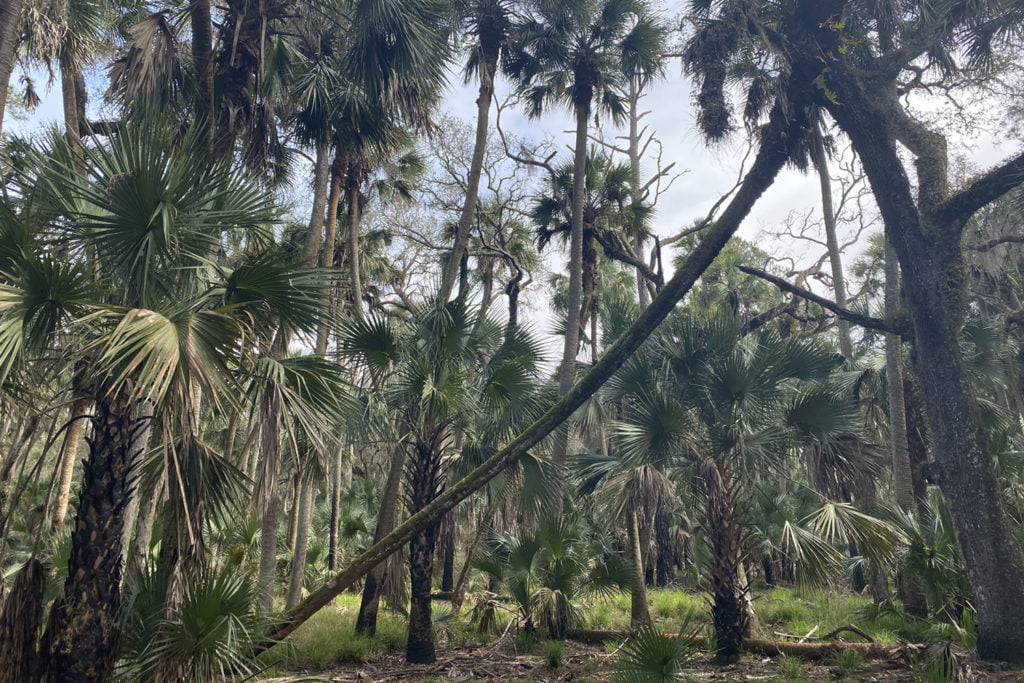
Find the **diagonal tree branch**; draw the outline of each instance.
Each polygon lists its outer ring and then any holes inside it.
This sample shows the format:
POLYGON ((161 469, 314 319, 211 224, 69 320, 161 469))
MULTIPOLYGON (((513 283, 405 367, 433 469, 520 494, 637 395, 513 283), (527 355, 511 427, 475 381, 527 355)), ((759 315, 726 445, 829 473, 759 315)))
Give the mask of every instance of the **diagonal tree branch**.
POLYGON ((1024 183, 1024 151, 978 178, 936 208, 935 216, 942 223, 957 223, 962 225, 977 211, 1003 195, 1024 183))
MULTIPOLYGON (((804 107, 794 107, 788 115, 776 104, 762 138, 762 146, 746 178, 720 217, 658 295, 632 325, 570 390, 527 430, 371 547, 288 613, 268 632, 267 639, 256 649, 261 652, 288 635, 384 559, 515 462, 554 431, 594 394, 626 361, 674 309, 731 238, 754 204, 772 184, 785 163, 803 138, 807 124, 804 107)), ((791 86, 790 102, 805 102, 801 87, 791 86)))
POLYGON ((757 277, 773 284, 781 290, 815 303, 833 313, 838 317, 849 322, 866 328, 894 334, 901 336, 909 335, 909 330, 900 330, 894 325, 884 320, 860 314, 839 306, 835 302, 794 285, 783 279, 756 268, 742 265, 736 267, 744 273, 757 277))

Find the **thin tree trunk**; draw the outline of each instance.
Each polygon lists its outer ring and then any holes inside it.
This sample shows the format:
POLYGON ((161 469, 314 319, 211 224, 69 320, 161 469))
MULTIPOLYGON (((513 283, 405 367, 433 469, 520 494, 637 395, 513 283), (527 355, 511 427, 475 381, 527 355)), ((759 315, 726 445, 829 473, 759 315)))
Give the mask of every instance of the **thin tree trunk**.
POLYGON ((761 147, 750 170, 731 200, 694 249, 652 301, 650 305, 579 382, 525 431, 444 492, 429 505, 399 525, 312 594, 269 631, 260 650, 287 636, 429 525, 516 462, 527 452, 557 429, 578 409, 623 365, 675 308, 735 233, 756 202, 772 184, 802 138, 806 123, 803 94, 800 88, 793 87, 786 93, 796 105, 788 116, 779 107, 774 107, 761 137, 761 147))
POLYGON ((455 557, 457 532, 454 512, 450 512, 441 523, 441 550, 442 566, 441 591, 453 592, 455 583, 455 557))
POLYGON ((297 532, 293 555, 289 584, 286 596, 286 609, 291 609, 300 601, 305 580, 306 562, 309 543, 309 535, 317 488, 312 481, 304 481, 299 495, 297 532))
POLYGON ((349 248, 350 282, 353 310, 359 321, 365 320, 362 305, 363 292, 361 280, 360 265, 360 249, 361 193, 360 189, 361 179, 359 170, 355 165, 350 163, 347 178, 348 206, 349 248))
POLYGON ((83 474, 66 580, 62 594, 52 608, 43 644, 45 674, 48 682, 106 681, 112 679, 120 645, 119 613, 121 598, 121 546, 123 535, 123 512, 130 498, 133 485, 131 476, 133 432, 137 426, 126 389, 113 396, 102 394, 96 397, 89 457, 83 474))
MULTIPOLYGON (((402 478, 406 456, 406 450, 403 444, 397 444, 392 451, 388 475, 383 495, 374 538, 375 545, 390 534, 395 528, 398 512, 402 478)), ((385 564, 381 563, 371 568, 367 575, 363 590, 360 607, 356 623, 356 632, 371 635, 375 633, 385 564)))
POLYGON ((286 548, 294 551, 296 546, 296 542, 299 525, 299 521, 302 493, 306 485, 302 480, 301 473, 297 472, 293 475, 291 487, 292 491, 291 499, 292 503, 289 513, 287 535, 286 548))
MULTIPOLYGON (((569 288, 567 300, 567 317, 562 358, 558 373, 558 396, 563 399, 572 388, 576 378, 576 360, 579 349, 581 310, 583 295, 583 258, 585 173, 589 116, 589 104, 578 105, 576 111, 576 137, 575 141, 572 209, 572 221, 568 267, 569 273, 569 288)), ((552 462, 557 471, 563 471, 566 464, 569 434, 569 426, 567 421, 559 426, 552 447, 552 462)), ((550 517, 560 516, 564 491, 560 491, 553 499, 552 508, 547 512, 550 517)))
POLYGON ((494 90, 494 78, 498 56, 498 46, 479 46, 478 50, 481 55, 479 66, 480 83, 477 101, 477 118, 473 154, 467 179, 466 194, 457 226, 452 252, 446 264, 438 299, 440 301, 448 301, 459 271, 461 262, 469 242, 470 232, 478 200, 479 187, 486 150, 489 125, 489 113, 494 90))
MULTIPOLYGON (((643 76, 635 75, 629 78, 629 95, 628 100, 629 110, 628 155, 630 167, 630 198, 635 203, 641 201, 641 188, 640 175, 641 171, 639 122, 640 118, 639 107, 641 85, 640 80, 643 76)), ((647 287, 647 281, 641 269, 634 268, 635 274, 639 307, 641 311, 645 310, 650 303, 650 293, 647 287)), ((644 234, 638 229, 634 239, 633 247, 637 256, 642 259, 644 246, 644 234)))
POLYGON ((627 513, 627 527, 630 558, 632 562, 634 574, 630 587, 631 603, 630 630, 635 631, 651 622, 646 592, 645 573, 638 523, 638 517, 641 509, 629 509, 627 513))
POLYGON ((19 39, 19 28, 24 0, 7 0, 0 4, 0 134, 2 129, 8 90, 16 59, 19 39))
POLYGON ((257 505, 261 512, 261 552, 259 569, 260 605, 265 612, 271 611, 277 588, 277 559, 279 518, 282 510, 282 503, 279 493, 281 408, 278 395, 268 390, 265 394, 260 409, 260 423, 261 435, 259 473, 256 495, 257 505))
POLYGON ((191 47, 196 86, 195 97, 195 114, 194 119, 199 127, 208 155, 207 161, 212 161, 214 153, 214 133, 215 129, 213 75, 213 41, 211 7, 210 0, 189 0, 189 16, 192 33, 192 43, 191 47))
POLYGON ((312 267, 316 265, 325 221, 325 210, 327 202, 328 186, 328 178, 330 167, 330 149, 327 142, 319 142, 316 146, 316 158, 314 163, 313 196, 313 204, 308 228, 302 254, 301 261, 305 267, 312 267))
MULTIPOLYGON (((409 568, 410 572, 410 599, 406 661, 412 663, 431 663, 436 661, 435 642, 432 621, 432 603, 431 599, 434 555, 440 520, 424 529, 410 540, 409 568)), ((442 486, 443 470, 443 455, 438 440, 416 441, 411 450, 406 479, 408 504, 411 512, 415 514, 432 503, 442 486)))
POLYGON ((328 558, 328 569, 333 572, 337 569, 339 549, 339 534, 342 485, 342 464, 343 454, 339 447, 334 460, 331 475, 331 503, 328 558))
POLYGON ((52 518, 54 529, 59 531, 63 528, 66 516, 76 464, 78 460, 78 451, 87 422, 91 401, 87 396, 76 399, 72 404, 70 410, 70 422, 65 433, 65 438, 61 449, 59 478, 52 518))
MULTIPOLYGON (((846 285, 836 227, 836 218, 833 202, 830 176, 820 123, 815 122, 810 133, 811 143, 811 155, 818 175, 821 197, 823 220, 825 230, 827 247, 831 270, 835 300, 838 306, 846 309, 847 303, 846 285)), ((849 322, 839 317, 837 322, 840 350, 845 359, 853 359, 853 348, 849 322)))
POLYGON ((61 58, 59 66, 60 70, 65 136, 73 158, 79 176, 84 176, 84 170, 80 124, 80 109, 78 99, 78 80, 81 76, 70 58, 61 58))
MULTIPOLYGON (((887 333, 885 337, 885 357, 892 463, 896 501, 902 510, 911 513, 918 513, 913 487, 908 447, 907 428, 903 387, 902 340, 897 334, 887 333)), ((885 280, 884 301, 886 318, 892 320, 898 315, 900 307, 899 285, 899 268, 894 251, 888 239, 885 241, 885 280)))
MULTIPOLYGON (((136 413, 134 430, 130 447, 131 451, 133 476, 138 480, 138 474, 148 448, 153 430, 154 404, 146 399, 135 404, 134 409, 136 413)), ((127 566, 132 537, 135 530, 140 506, 140 493, 136 484, 127 504, 124 514, 124 525, 121 550, 122 554, 121 561, 123 566, 127 566)))
POLYGON ((655 543, 657 548, 656 571, 656 586, 665 588, 675 580, 672 546, 670 535, 668 506, 662 501, 656 509, 654 522, 655 532, 655 543))
POLYGON ((140 511, 136 527, 136 532, 132 554, 132 560, 136 568, 141 572, 145 572, 148 568, 153 533, 157 510, 162 501, 167 479, 166 472, 164 472, 140 511))

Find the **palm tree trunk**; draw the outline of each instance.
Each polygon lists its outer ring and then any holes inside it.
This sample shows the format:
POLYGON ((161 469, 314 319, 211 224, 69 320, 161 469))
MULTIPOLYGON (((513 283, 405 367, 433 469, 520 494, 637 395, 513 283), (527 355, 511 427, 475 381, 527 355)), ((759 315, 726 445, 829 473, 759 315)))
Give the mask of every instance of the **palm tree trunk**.
POLYGON ((661 587, 666 587, 674 581, 674 565, 669 523, 669 512, 668 507, 663 501, 658 504, 654 517, 655 537, 655 544, 657 548, 656 569, 656 586, 661 587))
MULTIPOLYGON (((572 209, 572 221, 568 267, 569 273, 569 288, 567 300, 567 316, 562 359, 558 374, 558 394, 561 399, 568 394, 574 384, 576 375, 576 360, 579 349, 581 310, 583 295, 583 259, 585 172, 587 149, 587 138, 590 108, 589 103, 576 106, 576 137, 575 141, 572 209)), ((552 448, 552 463, 558 471, 565 470, 569 435, 568 421, 558 427, 552 448)), ((550 517, 560 516, 563 495, 553 496, 552 508, 548 512, 550 517)))
POLYGON ((167 480, 166 471, 161 476, 156 486, 150 493, 145 505, 141 508, 136 526, 136 531, 131 558, 136 568, 143 572, 147 570, 150 556, 150 550, 157 510, 164 497, 164 490, 167 480))
MULTIPOLYGON (((821 196, 823 219, 826 236, 826 241, 832 276, 835 301, 841 308, 846 308, 847 298, 845 281, 836 227, 836 219, 832 196, 831 181, 824 144, 819 122, 815 122, 810 133, 811 143, 811 154, 818 176, 821 196)), ((854 356, 849 322, 839 317, 837 322, 840 350, 843 356, 849 360, 854 356)))
POLYGON ((710 462, 705 466, 705 484, 708 488, 706 506, 707 545, 711 556, 709 568, 712 590, 712 616, 717 642, 716 659, 722 663, 734 663, 740 655, 748 617, 744 588, 741 578, 741 566, 742 552, 740 534, 741 527, 737 518, 735 481, 729 468, 718 463, 710 462))
POLYGON ((1 134, 8 90, 16 59, 19 36, 19 28, 24 0, 8 0, 0 5, 0 132, 1 134))
POLYGON ((630 630, 635 631, 651 622, 647 600, 644 565, 641 551, 640 538, 637 518, 640 513, 640 509, 629 509, 627 513, 627 526, 630 557, 633 566, 634 576, 630 586, 631 600, 630 630))
POLYGON ((127 392, 123 389, 113 396, 103 393, 96 397, 89 457, 83 474, 67 576, 62 594, 51 610, 43 646, 46 680, 52 682, 106 681, 112 678, 119 653, 120 636, 118 616, 121 598, 121 546, 123 534, 123 512, 131 496, 133 484, 131 475, 133 432, 137 426, 127 392))
POLYGON ((441 552, 442 564, 441 591, 450 592, 454 591, 455 577, 456 524, 454 512, 450 512, 442 521, 440 525, 441 533, 441 552))
POLYGON ((84 165, 82 155, 82 146, 80 124, 80 111, 77 86, 80 75, 78 70, 69 58, 62 58, 59 65, 61 78, 62 98, 65 132, 65 136, 73 158, 79 176, 84 176, 84 165))
POLYGON ((353 310, 357 319, 361 321, 365 319, 362 304, 363 293, 360 268, 360 247, 361 193, 360 189, 361 181, 361 174, 357 166, 350 163, 347 178, 349 243, 350 282, 353 310))
POLYGON ((70 410, 70 422, 66 431, 59 461, 60 465, 59 480, 54 505, 52 521, 55 530, 60 531, 64 526, 75 468, 78 458, 78 452, 86 424, 91 401, 87 396, 76 399, 72 404, 70 410))
POLYGON ((316 158, 314 163, 313 198, 313 205, 309 225, 304 244, 301 260, 304 267, 312 267, 316 265, 325 221, 325 210, 327 202, 328 186, 328 178, 330 165, 329 146, 327 142, 319 142, 316 146, 316 158))
MULTIPOLYGON (((397 444, 392 451, 388 475, 383 495, 374 538, 375 545, 391 533, 395 526, 398 514, 402 478, 406 456, 404 444, 397 444)), ((371 569, 366 576, 356 623, 356 632, 371 635, 375 634, 385 563, 380 563, 371 569)))
MULTIPOLYGON (((896 502, 905 512, 918 512, 914 495, 908 446, 905 400, 903 393, 902 339, 897 334, 887 333, 885 337, 885 360, 892 461, 896 502)), ((888 239, 885 241, 885 281, 884 298, 885 314, 887 319, 894 319, 900 310, 899 281, 899 267, 896 256, 888 239)))
POLYGON ((469 242, 470 232, 478 199, 479 186, 486 149, 489 124, 489 112, 494 89, 494 78, 498 56, 497 46, 490 50, 481 45, 478 50, 481 54, 479 73, 480 82, 477 103, 477 120, 473 154, 467 179, 466 195, 457 226, 452 253, 447 261, 438 297, 438 301, 448 301, 459 271, 461 261, 469 242))
MULTIPOLYGON (((428 526, 410 540, 410 604, 406 661, 412 663, 432 663, 437 660, 432 622, 431 594, 435 546, 440 520, 436 523, 428 526)), ((407 490, 410 512, 415 513, 429 505, 436 497, 442 484, 442 456, 436 439, 415 442, 412 449, 407 475, 407 490)))
MULTIPOLYGON (((150 401, 144 400, 137 403, 135 407, 136 415, 136 422, 132 436, 131 451, 133 460, 132 465, 133 474, 137 475, 149 446, 153 428, 154 404, 150 401)), ((132 537, 135 530, 140 506, 140 493, 136 485, 129 500, 124 513, 124 530, 122 540, 122 565, 127 566, 132 537)))
POLYGON ((300 601, 304 585, 306 564, 309 542, 309 534, 317 487, 312 481, 303 481, 299 496, 296 540, 293 550, 293 556, 289 584, 286 596, 286 609, 291 609, 300 601))
POLYGON ((261 552, 259 569, 260 605, 266 613, 272 609, 277 587, 277 559, 279 518, 283 507, 279 492, 280 462, 280 446, 281 408, 278 394, 268 390, 265 395, 260 408, 260 419, 261 439, 259 471, 256 494, 257 505, 261 512, 261 552))
POLYGON ((797 104, 787 116, 779 106, 774 107, 761 137, 761 147, 750 170, 726 207, 698 244, 652 301, 650 305, 579 382, 530 427, 435 499, 432 503, 387 534, 309 597, 268 633, 261 650, 293 632, 312 616, 408 542, 420 531, 435 523, 441 516, 515 463, 528 451, 554 432, 577 410, 623 365, 675 308, 732 237, 755 203, 772 184, 802 138, 806 123, 801 89, 793 88, 787 93, 797 104))
POLYGON ((192 43, 191 48, 196 81, 195 120, 200 129, 208 154, 207 161, 212 161, 214 152, 214 129, 213 50, 212 18, 210 0, 189 0, 189 16, 192 33, 192 43))
POLYGON ((342 478, 343 454, 339 447, 334 460, 331 475, 331 503, 328 558, 328 569, 332 571, 336 570, 338 562, 339 546, 339 533, 342 484, 342 478))

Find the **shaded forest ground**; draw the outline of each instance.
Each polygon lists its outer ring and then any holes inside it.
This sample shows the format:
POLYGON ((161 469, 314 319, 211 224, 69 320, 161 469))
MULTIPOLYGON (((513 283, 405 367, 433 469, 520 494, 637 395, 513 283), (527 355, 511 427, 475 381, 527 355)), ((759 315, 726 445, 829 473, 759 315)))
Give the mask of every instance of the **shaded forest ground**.
MULTIPOLYGON (((345 595, 296 632, 291 641, 265 654, 263 681, 430 681, 453 680, 500 681, 590 681, 614 680, 622 642, 610 641, 598 645, 569 641, 555 643, 517 632, 509 613, 497 610, 497 632, 480 633, 477 627, 481 607, 470 598, 459 619, 445 617, 442 602, 438 609, 438 661, 430 665, 409 665, 404 661, 405 619, 400 613, 383 612, 376 637, 354 636, 353 629, 358 603, 357 595, 345 595)), ((963 646, 972 637, 951 627, 908 618, 893 608, 876 609, 868 598, 836 591, 776 589, 759 592, 755 598, 762 638, 811 642, 838 627, 852 624, 883 644, 920 643, 928 647, 880 661, 867 661, 856 653, 845 653, 813 663, 796 657, 745 656, 737 665, 717 667, 708 655, 700 655, 690 662, 682 680, 835 681, 941 681, 950 680, 949 653, 953 655, 960 680, 1024 681, 1024 672, 979 664, 963 646)), ((707 620, 703 596, 674 590, 658 590, 650 592, 651 613, 661 631, 674 632, 689 613, 703 623, 707 620)), ((593 602, 585 606, 586 628, 622 630, 629 626, 629 605, 627 595, 593 602)))

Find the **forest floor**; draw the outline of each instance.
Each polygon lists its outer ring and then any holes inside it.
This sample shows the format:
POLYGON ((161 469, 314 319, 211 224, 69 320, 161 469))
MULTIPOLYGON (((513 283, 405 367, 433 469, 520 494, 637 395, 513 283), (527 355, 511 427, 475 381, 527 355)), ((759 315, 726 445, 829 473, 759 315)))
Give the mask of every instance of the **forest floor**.
MULTIPOLYGON (((610 641, 597 645, 568 641, 557 643, 516 635, 514 628, 499 623, 500 633, 478 633, 473 607, 465 610, 465 620, 443 619, 438 627, 438 659, 433 665, 412 665, 404 662, 405 620, 400 614, 382 612, 375 637, 356 636, 353 631, 359 596, 343 596, 292 635, 290 641, 273 649, 263 658, 265 683, 291 681, 613 681, 621 652, 621 643, 610 641)), ((900 614, 875 612, 866 598, 829 591, 809 592, 774 588, 757 596, 756 603, 762 636, 785 641, 795 635, 813 643, 814 634, 824 634, 841 625, 854 624, 882 643, 892 644, 895 654, 887 660, 869 662, 857 653, 844 653, 814 662, 795 657, 769 657, 747 654, 737 665, 718 666, 705 654, 692 659, 682 676, 683 681, 917 681, 927 683, 951 680, 945 653, 953 652, 959 681, 1024 681, 1024 670, 1005 670, 978 664, 947 631, 926 622, 910 621, 900 614), (926 649, 906 651, 902 643, 931 643, 926 649)), ((651 591, 651 612, 659 628, 666 632, 677 631, 680 620, 706 613, 703 596, 679 591, 651 591)), ((607 599, 585 606, 587 628, 624 631, 629 621, 628 597, 607 599)))

